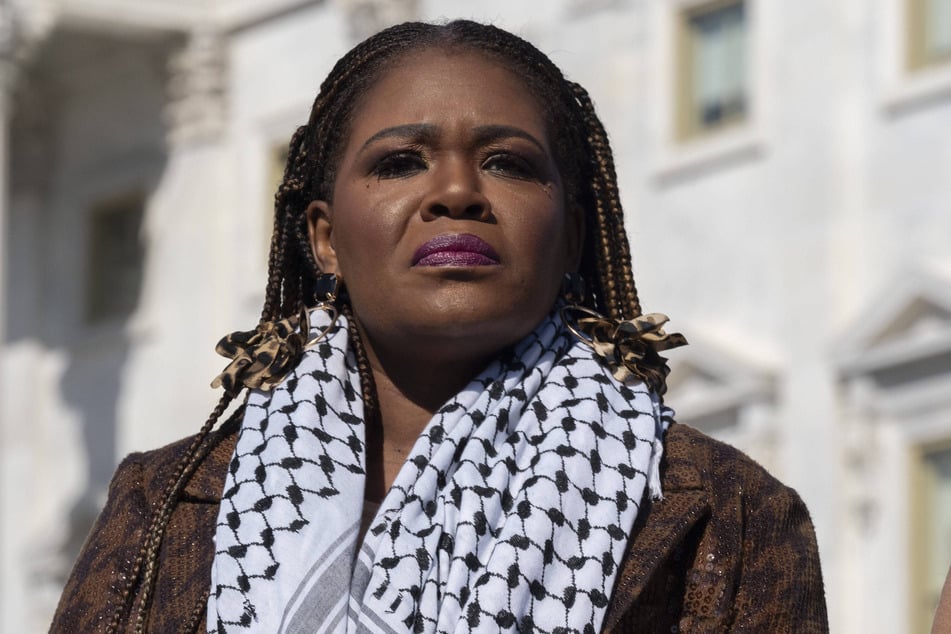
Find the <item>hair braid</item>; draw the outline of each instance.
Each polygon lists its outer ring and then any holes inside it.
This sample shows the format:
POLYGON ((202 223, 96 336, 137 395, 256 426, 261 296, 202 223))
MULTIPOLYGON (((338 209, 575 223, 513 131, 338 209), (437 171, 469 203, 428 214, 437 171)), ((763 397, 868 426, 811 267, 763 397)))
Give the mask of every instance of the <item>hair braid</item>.
POLYGON ((604 309, 610 317, 617 319, 638 316, 641 311, 631 268, 631 257, 625 229, 623 211, 620 201, 612 153, 606 133, 587 92, 579 84, 571 83, 571 89, 580 106, 587 134, 587 141, 590 148, 589 158, 592 168, 592 188, 595 193, 596 211, 595 215, 596 227, 599 239, 596 257, 599 264, 601 283, 607 294, 604 309))
POLYGON ((298 159, 307 131, 306 126, 301 126, 293 134, 288 147, 288 158, 286 163, 282 182, 275 195, 275 212, 268 261, 268 279, 265 294, 265 300, 260 320, 261 324, 274 319, 281 313, 282 278, 284 273, 284 215, 292 212, 293 206, 289 201, 295 189, 295 172, 299 171, 298 159))
POLYGON ((198 632, 201 625, 207 616, 207 604, 211 590, 206 589, 194 606, 188 620, 181 630, 186 633, 198 632))
POLYGON ((364 402, 365 416, 367 420, 379 418, 379 406, 372 372, 358 327, 349 304, 344 303, 341 307, 341 311, 349 323, 349 338, 350 344, 355 354, 358 372, 361 381, 362 397, 364 402))

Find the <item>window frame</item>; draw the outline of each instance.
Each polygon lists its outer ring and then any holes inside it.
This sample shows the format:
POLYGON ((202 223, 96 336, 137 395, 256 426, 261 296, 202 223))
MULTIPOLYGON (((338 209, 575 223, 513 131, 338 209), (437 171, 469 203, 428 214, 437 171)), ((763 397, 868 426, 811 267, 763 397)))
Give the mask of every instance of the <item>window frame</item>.
MULTIPOLYGON (((908 607, 908 616, 910 631, 928 632, 934 609, 924 610, 918 605, 926 590, 925 576, 927 569, 928 555, 925 538, 927 511, 928 507, 924 489, 925 471, 927 455, 947 452, 951 452, 951 436, 917 443, 910 446, 910 472, 909 477, 911 504, 911 515, 908 536, 908 555, 910 565, 908 607)), ((937 589, 940 595, 941 585, 937 589)))
POLYGON ((759 0, 744 0, 747 26, 748 84, 746 117, 735 125, 727 126, 713 134, 707 134, 681 139, 677 136, 677 83, 679 58, 676 40, 682 12, 708 5, 714 0, 671 0, 649 3, 646 15, 649 32, 656 34, 647 50, 646 65, 658 71, 649 74, 646 93, 654 96, 645 102, 646 141, 650 150, 652 175, 659 187, 668 187, 696 174, 705 174, 760 160, 768 148, 771 115, 774 97, 767 89, 769 85, 769 62, 772 57, 771 42, 777 41, 780 24, 775 20, 776 4, 759 0))
POLYGON ((147 246, 143 234, 148 196, 141 188, 111 195, 97 199, 88 206, 86 216, 85 265, 83 285, 82 316, 86 326, 96 327, 106 324, 127 321, 135 314, 141 302, 144 288, 147 246), (100 287, 105 282, 100 279, 99 255, 103 249, 102 236, 99 231, 99 224, 105 215, 138 213, 138 278, 135 299, 127 306, 121 306, 119 310, 113 310, 99 301, 103 293, 109 291, 100 287))
POLYGON ((927 48, 925 40, 926 25, 929 17, 926 5, 929 0, 907 0, 905 6, 905 62, 907 70, 914 73, 925 69, 944 66, 951 63, 951 49, 944 53, 932 54, 927 48))
POLYGON ((877 21, 878 27, 876 40, 882 43, 884 54, 877 56, 876 70, 878 77, 881 108, 890 118, 916 112, 920 109, 942 104, 946 100, 951 99, 951 56, 944 63, 932 63, 916 64, 914 52, 916 33, 920 34, 920 27, 915 27, 916 17, 922 6, 919 0, 883 0, 881 19, 877 21))
POLYGON ((674 54, 675 62, 674 83, 675 106, 674 132, 675 142, 682 143, 720 134, 733 128, 741 127, 747 123, 750 117, 749 104, 752 100, 752 79, 750 71, 750 35, 749 2, 745 0, 710 0, 701 2, 679 6, 675 17, 674 54), (739 5, 743 7, 744 17, 744 27, 747 31, 744 54, 746 58, 744 87, 746 104, 742 115, 730 118, 726 121, 707 127, 696 125, 692 112, 697 105, 692 86, 696 71, 693 52, 694 42, 691 36, 690 22, 697 17, 713 13, 739 5))

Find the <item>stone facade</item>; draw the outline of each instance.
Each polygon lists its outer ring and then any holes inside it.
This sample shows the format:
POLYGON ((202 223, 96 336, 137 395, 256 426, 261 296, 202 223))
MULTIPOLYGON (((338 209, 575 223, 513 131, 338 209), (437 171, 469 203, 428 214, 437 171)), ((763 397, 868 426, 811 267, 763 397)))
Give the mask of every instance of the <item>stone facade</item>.
POLYGON ((920 458, 951 439, 951 63, 913 72, 906 69, 905 0, 800 1, 746 0, 749 25, 749 110, 742 124, 684 143, 674 133, 677 19, 700 0, 554 0, 545 4, 454 0, 140 0, 0 1, 0 157, 7 167, 0 191, 0 632, 45 631, 65 574, 101 502, 114 465, 128 452, 153 447, 198 429, 217 397, 206 385, 223 364, 212 348, 221 334, 254 325, 262 299, 276 157, 306 116, 320 82, 337 58, 364 35, 396 20, 469 17, 498 24, 531 40, 592 94, 613 141, 642 300, 647 310, 665 312, 694 345, 674 353, 669 401, 686 421, 742 447, 801 493, 813 513, 822 554, 833 632, 921 632, 922 565, 915 545, 933 513, 916 502, 920 458), (101 249, 93 237, 97 210, 125 202, 141 205, 142 274, 131 313, 100 319, 89 318, 88 274, 101 249))

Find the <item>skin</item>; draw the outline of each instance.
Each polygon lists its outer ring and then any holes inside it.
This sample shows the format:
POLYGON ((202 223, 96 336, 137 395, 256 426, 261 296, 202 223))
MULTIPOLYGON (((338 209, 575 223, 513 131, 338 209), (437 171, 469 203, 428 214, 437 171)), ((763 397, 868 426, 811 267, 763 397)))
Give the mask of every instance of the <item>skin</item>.
POLYGON ((369 499, 382 499, 420 433, 437 409, 471 380, 498 352, 527 335, 551 309, 565 272, 575 270, 580 256, 581 214, 566 208, 564 191, 545 120, 537 103, 517 76, 496 62, 472 52, 427 50, 405 57, 384 73, 356 107, 330 201, 313 201, 307 211, 313 251, 322 271, 335 273, 346 285, 376 382, 383 428, 382 439, 368 439, 369 499), (498 258, 480 265, 420 265, 414 256, 420 247, 437 236, 475 235, 493 248, 498 258))
POLYGON ((951 631, 951 570, 950 568, 944 584, 932 627, 931 634, 945 634, 951 631))

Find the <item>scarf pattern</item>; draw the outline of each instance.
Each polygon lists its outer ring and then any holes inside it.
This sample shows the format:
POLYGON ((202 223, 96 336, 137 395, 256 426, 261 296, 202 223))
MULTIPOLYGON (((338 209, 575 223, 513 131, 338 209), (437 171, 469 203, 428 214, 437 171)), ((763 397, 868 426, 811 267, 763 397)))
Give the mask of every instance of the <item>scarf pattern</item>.
POLYGON ((671 412, 636 378, 620 382, 552 315, 439 409, 419 437, 360 544, 357 540, 364 490, 365 456, 359 380, 343 320, 272 392, 252 392, 226 482, 218 520, 208 617, 208 632, 598 632, 644 491, 660 497, 657 465, 671 412))

